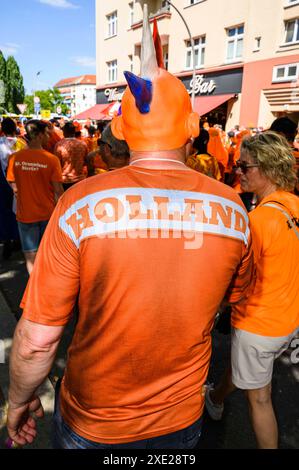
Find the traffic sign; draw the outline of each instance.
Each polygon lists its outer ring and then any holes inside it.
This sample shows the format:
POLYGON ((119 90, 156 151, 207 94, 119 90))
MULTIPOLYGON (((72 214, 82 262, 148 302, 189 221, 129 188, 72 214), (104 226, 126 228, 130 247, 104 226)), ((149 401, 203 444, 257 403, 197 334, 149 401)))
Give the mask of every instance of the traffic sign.
POLYGON ((38 96, 34 96, 34 103, 38 104, 39 102, 40 104, 40 98, 38 96))
POLYGON ((57 106, 56 110, 58 114, 61 114, 62 110, 61 106, 57 106))
POLYGON ((21 114, 25 114, 23 113, 25 112, 27 108, 27 104, 17 104, 17 106, 21 114))

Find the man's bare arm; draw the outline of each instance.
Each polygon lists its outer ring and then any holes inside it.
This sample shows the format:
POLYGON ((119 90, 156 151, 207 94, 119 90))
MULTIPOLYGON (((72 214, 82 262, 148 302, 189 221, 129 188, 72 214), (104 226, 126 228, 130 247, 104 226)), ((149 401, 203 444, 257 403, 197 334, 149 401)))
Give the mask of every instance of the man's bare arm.
POLYGON ((35 425, 35 421, 29 414, 34 411, 37 417, 43 417, 43 410, 39 399, 35 394, 36 390, 45 380, 51 369, 64 328, 63 326, 48 326, 35 323, 22 318, 16 328, 14 336, 12 350, 10 360, 10 373, 9 404, 7 424, 8 433, 12 440, 21 445, 32 442, 36 436, 35 425))
POLYGON ((57 203, 59 199, 64 192, 63 185, 62 187, 62 183, 58 182, 52 182, 53 187, 54 191, 55 203, 57 203))

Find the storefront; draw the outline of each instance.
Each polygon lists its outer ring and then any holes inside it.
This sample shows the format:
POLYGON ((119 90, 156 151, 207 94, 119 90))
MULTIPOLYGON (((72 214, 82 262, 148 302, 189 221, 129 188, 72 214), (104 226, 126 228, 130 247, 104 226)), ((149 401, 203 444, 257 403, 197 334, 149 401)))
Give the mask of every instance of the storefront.
MULTIPOLYGON (((191 97, 193 88, 195 96, 194 109, 200 115, 202 120, 208 120, 211 125, 220 124, 224 127, 232 127, 236 124, 239 124, 239 95, 242 89, 243 67, 229 69, 197 74, 193 84, 192 73, 177 75, 188 91, 191 97)), ((123 84, 97 89, 97 104, 101 105, 121 101, 126 86, 123 84)))
POLYGON ((223 129, 228 129, 239 123, 239 95, 242 89, 243 70, 242 66, 237 68, 229 69, 197 74, 193 84, 193 79, 192 75, 179 76, 191 96, 193 89, 195 96, 194 109, 201 117, 201 121, 208 121, 210 125, 218 124, 222 125, 223 129))

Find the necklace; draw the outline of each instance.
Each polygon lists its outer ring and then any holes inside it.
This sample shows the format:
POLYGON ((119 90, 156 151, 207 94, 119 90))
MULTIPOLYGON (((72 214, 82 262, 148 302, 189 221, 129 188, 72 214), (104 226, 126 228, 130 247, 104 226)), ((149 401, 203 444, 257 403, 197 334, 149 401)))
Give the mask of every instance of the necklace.
POLYGON ((166 163, 168 162, 172 162, 180 164, 184 166, 185 168, 185 164, 182 162, 177 160, 171 159, 152 158, 151 158, 143 158, 135 160, 128 165, 131 166, 135 164, 136 162, 145 161, 161 161, 166 163))

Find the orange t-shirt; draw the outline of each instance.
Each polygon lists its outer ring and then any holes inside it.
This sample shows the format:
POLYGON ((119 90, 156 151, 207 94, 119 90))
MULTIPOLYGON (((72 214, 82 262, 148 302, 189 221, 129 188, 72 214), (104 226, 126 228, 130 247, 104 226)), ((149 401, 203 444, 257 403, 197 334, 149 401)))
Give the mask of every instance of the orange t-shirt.
POLYGON ((17 220, 24 223, 32 223, 40 221, 49 220, 53 211, 55 206, 54 191, 52 182, 62 182, 61 166, 57 157, 44 150, 39 150, 25 149, 11 155, 8 163, 7 180, 10 182, 15 182, 17 187, 17 220))
POLYGON ((262 206, 267 202, 274 201, 281 203, 286 207, 280 206, 287 212, 292 213, 294 217, 299 218, 299 199, 295 195, 282 191, 276 191, 262 200, 259 206, 249 214, 257 274, 256 284, 252 293, 245 305, 236 305, 233 310, 232 325, 237 328, 256 334, 275 337, 287 336, 299 326, 299 242, 293 230, 288 227, 287 217, 276 208, 262 206))
POLYGON ((65 325, 70 318, 78 296, 80 314, 70 349, 60 399, 62 416, 71 428, 80 435, 97 442, 112 443, 130 442, 174 432, 190 425, 202 415, 204 403, 203 386, 207 377, 211 353, 211 331, 217 310, 226 293, 232 302, 241 301, 252 281, 253 262, 247 213, 240 199, 232 189, 193 170, 154 170, 129 166, 115 171, 92 177, 70 188, 59 201, 39 249, 34 268, 22 302, 23 317, 34 322, 47 325, 65 325))
POLYGON ((75 183, 87 177, 86 156, 87 158, 88 150, 86 143, 81 140, 74 138, 66 138, 61 140, 56 144, 54 153, 60 160, 62 168, 63 183, 75 183))

